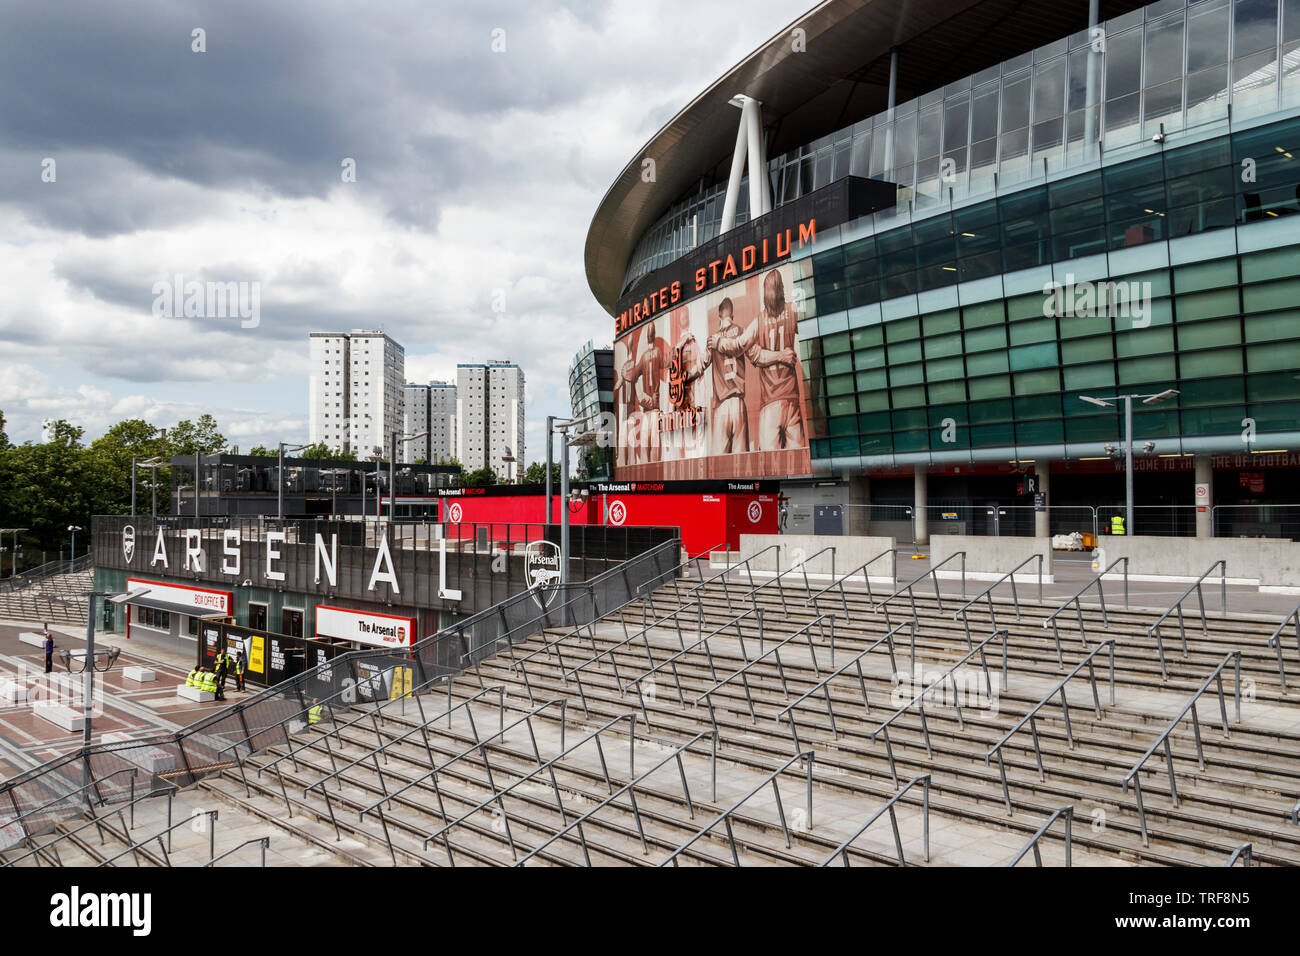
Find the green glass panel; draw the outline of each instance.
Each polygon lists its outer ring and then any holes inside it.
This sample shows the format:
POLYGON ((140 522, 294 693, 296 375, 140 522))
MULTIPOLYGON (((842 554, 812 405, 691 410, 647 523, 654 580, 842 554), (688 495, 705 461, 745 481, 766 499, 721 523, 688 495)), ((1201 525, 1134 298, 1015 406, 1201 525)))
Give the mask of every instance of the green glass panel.
POLYGON ((1150 355, 1161 353, 1172 353, 1174 348, 1173 330, 1169 328, 1156 328, 1119 332, 1115 335, 1117 356, 1122 358, 1131 356, 1150 355))
POLYGON ((1113 341, 1110 335, 1067 341, 1062 342, 1061 347, 1062 363, 1069 364, 1097 361, 1114 357, 1113 341))
POLYGON ((859 452, 859 441, 856 436, 847 438, 832 438, 830 442, 830 451, 833 456, 840 457, 857 455, 859 452))
POLYGON ((861 370, 879 368, 884 368, 886 361, 884 347, 859 351, 854 354, 855 367, 861 370))
POLYGON ((859 410, 865 412, 889 410, 889 391, 860 392, 858 398, 859 410))
POLYGON ((1293 341, 1282 343, 1273 343, 1266 345, 1247 346, 1247 358, 1248 368, 1251 373, 1284 369, 1300 371, 1300 342, 1293 341))
POLYGON ((968 380, 968 388, 970 397, 973 401, 983 399, 1006 397, 1011 394, 1010 381, 1009 375, 994 375, 968 380))
POLYGON ((895 433, 893 439, 894 451, 898 453, 923 451, 929 448, 928 431, 907 432, 895 433))
POLYGON ((907 388, 897 388, 892 391, 893 407, 898 408, 904 408, 920 406, 924 406, 926 400, 924 387, 911 387, 907 388))
POLYGON ((997 425, 973 426, 970 430, 972 447, 1008 446, 1014 444, 1014 429, 1011 423, 997 425))
POLYGON ((1183 378, 1201 378, 1234 374, 1243 372, 1242 353, 1240 347, 1202 352, 1185 352, 1180 355, 1179 362, 1183 378))
MULTIPOLYGON (((1015 389, 1017 395, 1022 395, 1056 391, 1060 390, 1060 378, 1058 370, 1054 368, 1039 371, 1019 372, 1014 375, 1015 389)), ((1051 346, 1054 352, 1056 346, 1051 346)))
POLYGON ((1208 318, 1214 318, 1238 314, 1239 308, 1238 289, 1233 288, 1176 296, 1175 305, 1178 322, 1191 321, 1208 318))
POLYGON ((1108 313, 1103 312, 1095 315, 1071 315, 1061 316, 1059 320, 1059 334, 1061 339, 1073 338, 1112 332, 1112 320, 1108 313))
POLYGON ((825 362, 825 373, 829 376, 852 371, 853 367, 852 354, 846 353, 841 355, 837 355, 827 358, 825 362))
POLYGON ((1008 356, 1005 351, 998 351, 967 355, 966 359, 968 374, 974 376, 1006 371, 1009 369, 1008 356))
POLYGON ((925 354, 927 359, 958 355, 962 353, 962 337, 960 333, 925 338, 924 343, 925 354))
POLYGON ((1181 351, 1241 344, 1241 321, 1235 317, 1188 324, 1180 324, 1178 328, 1178 344, 1181 351))
POLYGON ((930 361, 925 364, 926 374, 926 379, 931 382, 945 381, 964 378, 963 360, 959 357, 952 358, 930 361))
POLYGON ((1229 378, 1195 381, 1185 381, 1180 384, 1181 393, 1178 398, 1179 404, 1185 408, 1197 406, 1239 403, 1245 400, 1244 380, 1239 376, 1229 378))
POLYGON ((1295 275, 1297 259, 1300 258, 1300 251, 1295 246, 1258 252, 1241 257, 1242 282, 1250 283, 1279 278, 1288 278, 1295 275))
POLYGON ((887 374, 884 368, 875 370, 858 372, 856 378, 858 391, 865 391, 887 387, 887 374))
POLYGON ((859 415, 858 420, 859 431, 866 433, 891 430, 892 426, 890 414, 886 412, 876 412, 872 413, 859 415))
POLYGON ((1010 340, 1012 345, 1020 345, 1041 342, 1053 342, 1057 339, 1056 324, 1056 318, 1041 318, 1034 321, 1027 321, 1015 324, 1010 327, 1010 340))
POLYGON ((1279 431, 1293 431, 1300 420, 1300 403, 1252 404, 1246 413, 1255 419, 1256 427, 1259 432, 1279 431))
POLYGON ((883 341, 883 328, 877 324, 857 329, 851 332, 851 341, 855 349, 867 348, 881 345, 883 341))
POLYGON ((997 348, 1005 348, 1007 343, 1005 326, 1000 325, 993 327, 985 328, 974 331, 965 332, 965 348, 967 353, 997 348))
POLYGON ((1006 421, 1010 421, 1013 417, 1013 408, 1012 403, 1008 398, 999 400, 972 402, 969 407, 969 415, 972 424, 983 424, 1006 421))
POLYGON ((922 321, 924 333, 927 337, 944 333, 960 330, 961 326, 961 318, 959 309, 952 309, 924 316, 922 321))
POLYGON ((1181 294, 1219 288, 1236 287, 1238 280, 1237 263, 1235 257, 1216 261, 1195 263, 1176 268, 1174 272, 1174 285, 1177 292, 1181 294))
POLYGON ((907 365, 891 365, 889 372, 891 385, 895 387, 902 385, 912 385, 924 381, 923 365, 919 362, 907 365))
MULTIPOLYGON (((1246 286, 1242 288, 1243 311, 1249 313, 1270 311, 1292 307, 1300 301, 1300 277, 1286 280, 1251 286, 1246 286)), ((1300 255, 1297 255, 1297 267, 1300 268, 1300 255)))
POLYGON ((1035 444, 1058 443, 1064 441, 1064 423, 1058 419, 1047 421, 1019 422, 1016 426, 1016 439, 1019 444, 1035 444))
POLYGON ((911 429, 923 428, 929 423, 925 409, 911 409, 902 411, 894 411, 892 418, 892 428, 897 431, 905 431, 911 429))
POLYGON ((853 374, 832 377, 827 379, 826 387, 826 391, 829 396, 851 394, 856 390, 853 374))
POLYGON ((1009 349, 1010 368, 1014 371, 1054 366, 1058 364, 1058 351, 1055 341, 1038 345, 1025 346, 1009 349))
POLYGON ((827 433, 833 437, 858 434, 856 416, 842 416, 829 419, 827 433))
POLYGON ((1125 360, 1118 363, 1118 379, 1121 386, 1152 383, 1157 384, 1172 383, 1176 376, 1174 359, 1172 355, 1165 355, 1125 360))
POLYGON ((1300 398, 1300 378, 1293 370, 1266 374, 1252 374, 1245 379, 1246 396, 1248 400, 1254 402, 1293 399, 1300 398))
POLYGON ((859 441, 860 453, 864 455, 874 455, 891 453, 893 449, 892 433, 882 433, 861 437, 859 441))
POLYGON ((1095 389, 1101 387, 1112 387, 1115 383, 1115 370, 1112 362, 1102 362, 1097 364, 1077 366, 1067 366, 1063 371, 1064 382, 1067 389, 1095 389))
POLYGON ((836 334, 822 337, 823 350, 825 354, 830 355, 849 351, 851 344, 849 332, 842 332, 836 334))
POLYGON ((1285 339, 1300 335, 1300 309, 1261 315, 1252 315, 1244 319, 1246 342, 1258 342, 1285 339))
POLYGON ((886 340, 891 343, 918 338, 920 334, 920 327, 918 318, 913 317, 890 322, 885 327, 886 340))
POLYGON ((828 399, 828 407, 831 415, 854 415, 858 410, 854 395, 847 396, 835 397, 828 399))
POLYGON ((888 357, 890 366, 919 361, 922 357, 922 348, 920 340, 888 345, 888 357))
POLYGON ((1044 305, 1046 298, 1042 292, 1036 292, 1012 298, 1007 300, 1007 313, 1010 321, 1014 322, 1026 319, 1044 318, 1044 305))
POLYGON ((963 326, 967 329, 979 328, 1002 323, 1005 318, 1004 303, 999 300, 971 305, 963 306, 962 311, 963 326))
POLYGON ((1242 431, 1241 421, 1245 416, 1245 408, 1241 406, 1216 406, 1202 409, 1182 409, 1181 414, 1182 429, 1189 436, 1220 434, 1242 431))

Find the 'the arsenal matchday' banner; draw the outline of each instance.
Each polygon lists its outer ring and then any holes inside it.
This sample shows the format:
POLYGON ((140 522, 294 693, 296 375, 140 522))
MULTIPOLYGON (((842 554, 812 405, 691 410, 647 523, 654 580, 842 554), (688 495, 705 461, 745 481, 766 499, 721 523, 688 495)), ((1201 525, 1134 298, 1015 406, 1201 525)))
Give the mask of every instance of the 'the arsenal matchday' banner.
POLYGON ((415 619, 317 605, 315 609, 316 634, 383 647, 407 646, 411 643, 416 627, 415 619))

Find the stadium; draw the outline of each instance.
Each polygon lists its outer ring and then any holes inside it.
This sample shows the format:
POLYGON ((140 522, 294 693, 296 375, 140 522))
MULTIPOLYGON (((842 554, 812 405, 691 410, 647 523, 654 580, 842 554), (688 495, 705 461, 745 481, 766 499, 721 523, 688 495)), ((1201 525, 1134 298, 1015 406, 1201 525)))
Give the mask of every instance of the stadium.
POLYGON ((1125 395, 1131 395, 1136 507, 1127 532, 1201 537, 1296 533, 1300 381, 1295 265, 1300 251, 1300 10, 1291 2, 907 2, 822 3, 706 88, 633 156, 601 201, 588 232, 585 269, 594 296, 615 319, 616 363, 621 373, 619 477, 668 479, 731 476, 778 478, 792 502, 841 507, 849 534, 887 529, 915 508, 918 543, 939 532, 1022 534, 1099 530, 1125 503, 1125 395), (721 377, 738 359, 707 347, 725 298, 739 329, 760 313, 759 278, 774 273, 788 303, 761 346, 797 346, 797 363, 750 369, 748 390, 721 377), (683 436, 657 431, 680 407, 638 386, 650 340, 659 363, 688 336, 712 362, 690 397, 708 422, 683 436), (1000 505, 1001 528, 985 516, 1000 505))
MULTIPOLYGON (((1289 523, 1297 465, 1300 220, 1300 1, 829 0, 785 28, 689 103, 630 160, 595 211, 585 249, 589 286, 614 323, 612 364, 588 343, 569 368, 575 406, 594 415, 611 394, 617 425, 610 480, 569 488, 569 445, 591 452, 586 417, 562 423, 562 490, 438 488, 438 514, 402 513, 401 486, 359 514, 202 509, 196 460, 192 514, 95 516, 89 567, 0 591, 0 622, 56 619, 87 632, 85 702, 39 668, 40 635, 0 623, 0 650, 19 665, 0 680, 0 866, 248 864, 359 866, 1212 867, 1200 881, 1179 869, 1177 888, 1235 889, 1221 868, 1300 864, 1300 546, 1289 523), (247 662, 250 685, 219 701, 186 678, 234 653, 247 662), (1070 561, 1057 554, 1054 534, 1092 535, 1095 552, 1070 561), (123 635, 100 666, 93 641, 123 635), (105 686, 91 713, 95 670, 105 686)), ((1143 872, 1142 893, 1079 902, 1045 879, 1019 883, 1010 917, 1059 923, 1065 899, 1072 933, 1124 914, 1184 918, 1143 872)), ((1190 918, 1215 927, 1249 925, 1247 894, 1219 892, 1190 918)), ((996 895, 984 882, 958 895, 982 907, 996 895)))

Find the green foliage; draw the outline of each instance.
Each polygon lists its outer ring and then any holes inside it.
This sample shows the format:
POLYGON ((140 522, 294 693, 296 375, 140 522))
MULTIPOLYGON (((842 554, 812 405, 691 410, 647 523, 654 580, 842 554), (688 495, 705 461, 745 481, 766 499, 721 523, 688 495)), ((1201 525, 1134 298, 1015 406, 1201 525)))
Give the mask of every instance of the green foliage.
MULTIPOLYGON (((546 468, 544 462, 533 462, 526 467, 523 474, 523 484, 544 484, 546 480, 546 468)), ((557 487, 561 479, 561 470, 559 464, 552 463, 552 481, 557 487)))
POLYGON ((225 448, 228 443, 219 431, 215 419, 209 414, 205 413, 195 422, 181 420, 168 432, 167 439, 172 455, 214 454, 225 448))
POLYGON ((461 475, 461 487, 484 487, 497 484, 497 475, 491 468, 485 467, 461 475))

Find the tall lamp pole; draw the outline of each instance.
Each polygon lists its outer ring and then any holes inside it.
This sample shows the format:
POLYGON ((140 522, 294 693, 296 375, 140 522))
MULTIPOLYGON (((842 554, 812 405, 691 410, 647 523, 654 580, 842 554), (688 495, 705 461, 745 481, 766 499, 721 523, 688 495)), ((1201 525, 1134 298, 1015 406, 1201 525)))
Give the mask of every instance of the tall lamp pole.
MULTIPOLYGON (((399 437, 396 432, 391 433, 390 440, 390 467, 389 471, 390 483, 390 501, 389 516, 390 522, 395 516, 396 485, 395 480, 395 465, 397 454, 397 447, 399 440, 403 443, 429 436, 429 431, 399 437)), ((377 488, 378 495, 378 482, 376 482, 377 488)))
POLYGON ((27 528, 0 528, 0 537, 4 534, 12 532, 14 541, 12 553, 11 577, 16 579, 16 571, 18 552, 19 548, 18 543, 18 533, 30 530, 27 528))
POLYGON ((80 526, 70 525, 67 530, 71 533, 71 543, 69 565, 69 571, 75 563, 75 536, 78 531, 85 530, 80 526))
MULTIPOLYGON (((574 428, 581 429, 587 422, 600 419, 598 415, 564 421, 555 424, 553 428, 561 434, 561 481, 560 492, 561 504, 560 581, 561 585, 568 584, 570 551, 569 516, 569 447, 589 446, 601 440, 603 434, 596 430, 581 430, 570 440, 568 433, 569 429, 574 428)), ((548 432, 548 446, 550 443, 550 436, 548 432)))
POLYGON ((1101 407, 1112 408, 1116 407, 1113 403, 1122 400, 1124 405, 1125 430, 1124 435, 1126 518, 1125 535, 1135 534, 1134 519, 1134 480, 1132 426, 1132 403, 1134 399, 1140 399, 1144 405, 1155 405, 1181 393, 1176 389, 1167 389, 1159 393, 1147 394, 1129 394, 1100 398, 1088 396, 1079 396, 1080 400, 1101 407))
POLYGON ((288 443, 280 442, 278 446, 277 491, 277 518, 282 522, 284 518, 283 489, 284 458, 286 450, 292 453, 310 447, 309 443, 286 447, 288 443))
POLYGON ((547 416, 546 425, 546 463, 545 486, 545 513, 544 524, 552 524, 552 479, 553 457, 553 433, 555 425, 555 416, 547 416))

